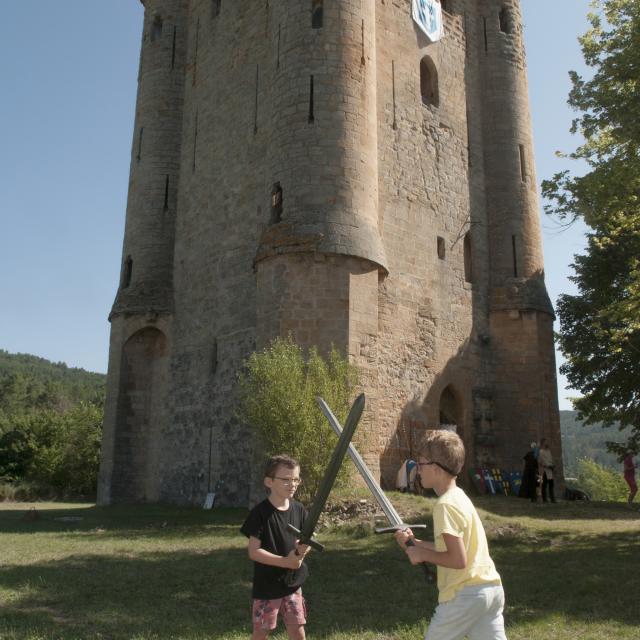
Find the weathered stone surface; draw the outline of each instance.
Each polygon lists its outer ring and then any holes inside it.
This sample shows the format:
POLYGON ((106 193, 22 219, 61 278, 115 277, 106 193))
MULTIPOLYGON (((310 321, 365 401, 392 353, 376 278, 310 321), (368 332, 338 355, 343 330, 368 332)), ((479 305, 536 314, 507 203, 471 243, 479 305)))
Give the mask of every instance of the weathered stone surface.
POLYGON ((553 313, 545 288, 521 20, 518 0, 449 0, 445 14, 445 38, 430 44, 410 20, 410 0, 325 0, 322 29, 311 27, 311 2, 223 1, 217 16, 214 3, 189 0, 145 0, 145 16, 121 280, 111 316, 112 332, 100 492, 101 502, 124 499, 199 503, 219 480, 225 481, 219 504, 248 504, 256 484, 252 433, 235 418, 236 379, 244 358, 275 336, 290 333, 302 344, 342 348, 359 368, 368 403, 357 440, 364 458, 385 486, 392 486, 400 461, 414 454, 421 433, 442 424, 455 424, 468 449, 468 464, 518 469, 530 441, 546 436, 561 461, 552 330, 553 313))

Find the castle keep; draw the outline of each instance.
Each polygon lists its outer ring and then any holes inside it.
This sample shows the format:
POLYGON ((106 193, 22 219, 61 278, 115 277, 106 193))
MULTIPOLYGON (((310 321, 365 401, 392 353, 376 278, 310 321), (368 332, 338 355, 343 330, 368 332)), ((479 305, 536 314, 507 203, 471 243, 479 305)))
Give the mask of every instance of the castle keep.
POLYGON ((250 430, 235 419, 236 377, 244 358, 275 336, 291 333, 301 345, 339 346, 359 368, 367 402, 359 440, 366 462, 387 488, 423 430, 454 423, 468 448, 468 465, 520 470, 529 442, 547 436, 556 460, 561 460, 552 324, 554 314, 545 288, 531 128, 519 0, 443 0, 444 37, 431 43, 411 19, 411 0, 143 0, 145 11, 121 278, 111 314, 111 336, 99 502, 136 500, 202 503, 211 483, 223 480, 222 503, 242 505, 249 501, 253 443, 250 430))

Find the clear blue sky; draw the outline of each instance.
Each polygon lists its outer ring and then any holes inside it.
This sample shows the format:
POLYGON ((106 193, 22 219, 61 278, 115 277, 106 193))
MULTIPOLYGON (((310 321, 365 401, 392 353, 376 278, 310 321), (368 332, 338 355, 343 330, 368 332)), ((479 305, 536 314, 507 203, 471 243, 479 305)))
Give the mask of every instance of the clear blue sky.
MULTIPOLYGON (((0 76, 3 80, 0 118, 0 347, 11 352, 30 353, 93 371, 107 371, 109 328, 107 318, 118 283, 124 222, 143 9, 138 0, 19 0, 5 3, 3 36, 0 40, 0 76)), ((589 0, 522 0, 538 175, 540 180, 567 166, 553 155, 556 149, 572 150, 578 142, 568 134, 572 113, 566 105, 569 69, 584 70, 576 37, 585 31, 589 0)), ((574 228, 561 232, 551 220, 543 219, 547 287, 554 303, 559 294, 573 290, 567 279, 574 254, 583 249, 583 229, 574 228)), ((560 382, 561 408, 571 408, 565 398, 572 393, 560 382)))

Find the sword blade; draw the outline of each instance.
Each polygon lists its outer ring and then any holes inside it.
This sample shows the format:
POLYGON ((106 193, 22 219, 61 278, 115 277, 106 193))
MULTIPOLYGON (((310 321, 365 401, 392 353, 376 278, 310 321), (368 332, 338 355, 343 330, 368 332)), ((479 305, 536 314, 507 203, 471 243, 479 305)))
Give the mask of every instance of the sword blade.
MULTIPOLYGON (((348 453, 368 487, 392 526, 385 529, 377 529, 375 533, 385 533, 408 528, 399 515, 379 485, 374 478, 360 455, 352 444, 350 443, 348 447, 348 453)), ((316 397, 318 404, 330 423, 336 434, 340 435, 342 431, 340 424, 326 403, 321 397, 316 397)), ((432 569, 425 563, 420 563, 425 577, 428 583, 435 583, 435 577, 432 569)), ((415 546, 414 539, 410 539, 406 542, 406 546, 415 546)), ((413 524, 410 528, 426 528, 425 525, 413 524)))
POLYGON ((304 544, 309 544, 315 548, 321 550, 322 546, 313 540, 313 533, 332 488, 339 470, 365 406, 365 396, 363 392, 356 399, 351 408, 346 421, 344 430, 339 434, 339 438, 324 476, 305 521, 299 532, 300 536, 299 541, 304 544))
MULTIPOLYGON (((405 524, 394 507, 376 481, 358 452, 352 444, 349 444, 348 451, 350 457, 354 463, 363 479, 390 523, 395 527, 405 524)), ((322 411, 328 420, 336 434, 340 436, 342 429, 339 422, 323 399, 318 396, 317 401, 322 411)))

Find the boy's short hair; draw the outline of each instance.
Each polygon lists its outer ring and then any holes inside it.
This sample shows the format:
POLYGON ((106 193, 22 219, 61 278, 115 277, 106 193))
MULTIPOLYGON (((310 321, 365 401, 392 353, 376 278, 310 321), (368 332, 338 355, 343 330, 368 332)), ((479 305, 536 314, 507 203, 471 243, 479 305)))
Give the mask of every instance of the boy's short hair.
POLYGON ((283 454, 271 456, 266 463, 264 477, 273 477, 279 467, 282 466, 292 470, 300 466, 298 462, 290 456, 283 454))
POLYGON ((420 455, 429 461, 436 463, 451 475, 456 477, 462 470, 465 459, 465 449, 461 438, 453 431, 442 429, 435 429, 427 432, 422 441, 419 450, 420 455))

